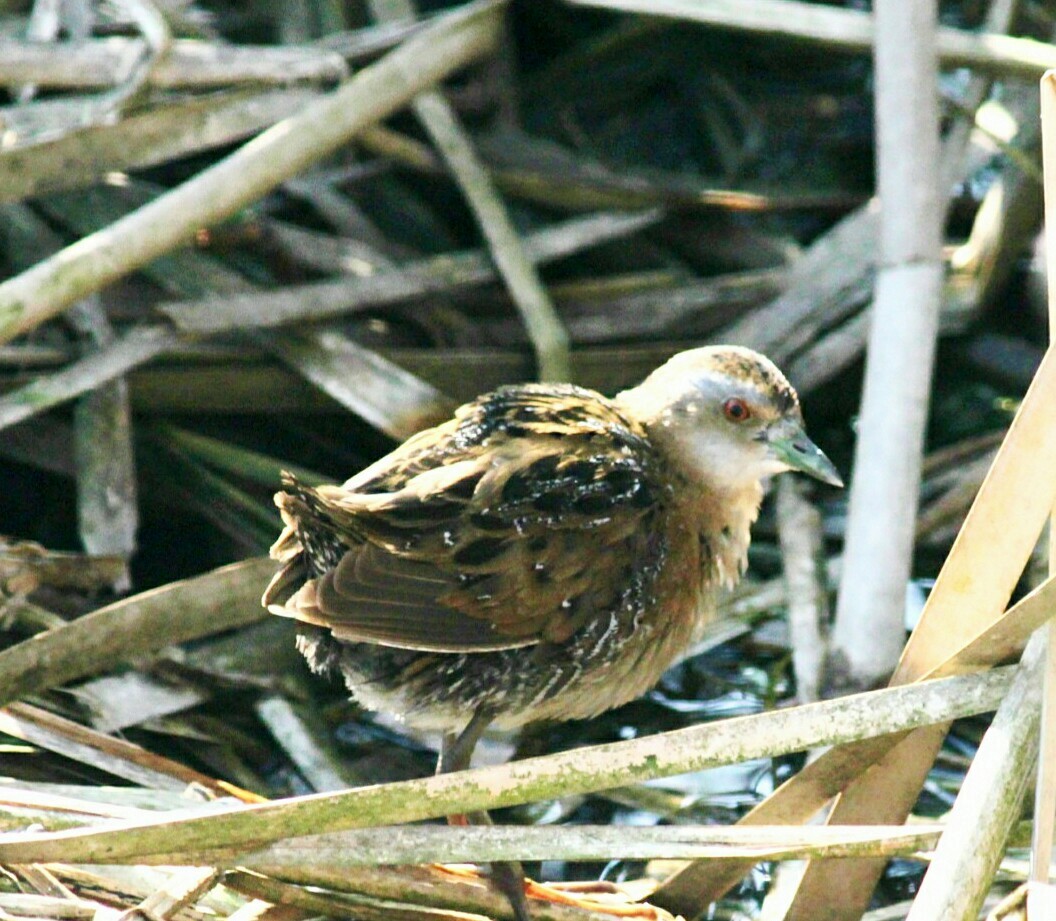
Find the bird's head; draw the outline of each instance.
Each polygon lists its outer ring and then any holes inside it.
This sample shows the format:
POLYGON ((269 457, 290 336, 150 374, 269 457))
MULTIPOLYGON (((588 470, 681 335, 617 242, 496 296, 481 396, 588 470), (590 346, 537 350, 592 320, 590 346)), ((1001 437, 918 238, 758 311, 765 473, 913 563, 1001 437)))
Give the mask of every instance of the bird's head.
POLYGON ((805 433, 797 394, 777 367, 766 357, 749 349, 733 346, 709 346, 680 352, 651 374, 641 385, 617 395, 616 401, 646 427, 654 441, 688 473, 717 488, 735 490, 748 487, 769 476, 788 470, 801 471, 831 485, 842 486, 842 481, 834 465, 805 433))

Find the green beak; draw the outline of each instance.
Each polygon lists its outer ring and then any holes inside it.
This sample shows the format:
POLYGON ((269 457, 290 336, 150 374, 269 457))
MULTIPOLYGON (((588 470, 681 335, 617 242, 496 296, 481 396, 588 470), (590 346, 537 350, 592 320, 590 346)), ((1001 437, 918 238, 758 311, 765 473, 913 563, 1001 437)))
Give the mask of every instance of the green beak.
POLYGON ((825 483, 838 487, 843 487, 843 481, 834 465, 821 450, 808 437, 799 423, 791 419, 784 419, 770 426, 766 431, 766 439, 774 456, 793 470, 805 473, 825 483))

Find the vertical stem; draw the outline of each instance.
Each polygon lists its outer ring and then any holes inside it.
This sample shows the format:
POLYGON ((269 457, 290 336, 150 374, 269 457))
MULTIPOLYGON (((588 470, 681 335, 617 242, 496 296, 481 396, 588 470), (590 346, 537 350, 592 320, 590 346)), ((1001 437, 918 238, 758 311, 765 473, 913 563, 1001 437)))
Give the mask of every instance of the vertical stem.
MULTIPOLYGON (((1031 856, 1030 881, 1045 883, 1049 882, 1056 814, 1056 632, 1051 624, 1045 627, 1047 648, 1043 679, 1041 735, 1034 809, 1034 823, 1031 856)), ((1040 84, 1044 175, 1045 245, 1050 323, 1050 340, 1056 337, 1056 73, 1050 71, 1044 75, 1040 84)), ((1049 550, 1049 573, 1056 572, 1056 541, 1052 540, 1053 523, 1050 519, 1049 550)))
POLYGON ((876 79, 877 184, 881 206, 880 255, 855 458, 844 561, 833 641, 835 680, 865 686, 889 677, 904 644, 903 613, 906 582, 910 574, 921 460, 943 277, 941 250, 944 211, 939 186, 939 128, 935 46, 936 0, 881 0, 876 5, 875 75, 876 79))
POLYGON ((334 90, 261 134, 221 160, 105 228, 83 238, 22 273, 0 283, 0 342, 7 342, 65 311, 70 305, 167 252, 191 241, 197 230, 219 222, 341 146, 365 128, 376 123, 455 70, 491 52, 499 40, 504 0, 474 0, 434 20, 423 30, 334 90))

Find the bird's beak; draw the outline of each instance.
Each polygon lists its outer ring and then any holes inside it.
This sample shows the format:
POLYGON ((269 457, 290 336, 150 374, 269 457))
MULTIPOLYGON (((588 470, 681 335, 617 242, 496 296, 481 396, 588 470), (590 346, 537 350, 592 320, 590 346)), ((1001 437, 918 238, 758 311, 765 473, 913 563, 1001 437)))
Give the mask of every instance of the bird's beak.
POLYGON ((766 431, 766 438, 773 456, 793 470, 805 473, 827 484, 839 487, 844 485, 837 469, 824 453, 807 436, 800 423, 792 419, 782 419, 769 427, 766 431))

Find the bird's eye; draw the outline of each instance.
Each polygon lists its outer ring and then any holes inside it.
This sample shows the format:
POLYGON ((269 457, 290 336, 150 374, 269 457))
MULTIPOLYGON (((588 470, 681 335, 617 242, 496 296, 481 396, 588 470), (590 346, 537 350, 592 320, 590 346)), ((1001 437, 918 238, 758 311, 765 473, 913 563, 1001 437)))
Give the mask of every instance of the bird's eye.
POLYGON ((726 418, 734 422, 743 422, 750 418, 751 412, 748 406, 742 399, 736 398, 729 398, 723 405, 723 411, 726 418))

